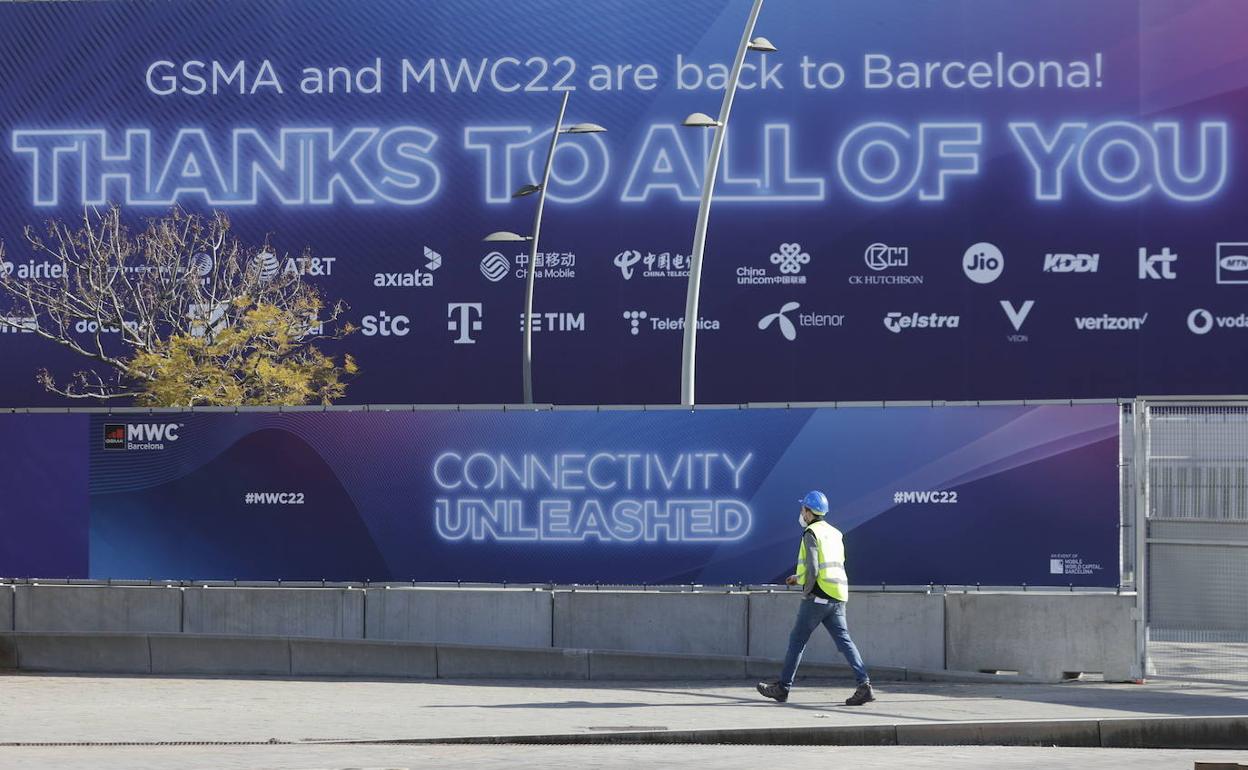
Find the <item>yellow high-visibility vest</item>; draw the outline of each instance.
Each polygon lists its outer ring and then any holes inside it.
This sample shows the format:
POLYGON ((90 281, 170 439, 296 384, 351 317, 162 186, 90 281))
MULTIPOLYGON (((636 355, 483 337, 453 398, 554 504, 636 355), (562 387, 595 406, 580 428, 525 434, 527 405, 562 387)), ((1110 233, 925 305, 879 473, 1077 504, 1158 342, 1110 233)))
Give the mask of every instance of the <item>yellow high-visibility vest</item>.
MULTIPOLYGON (((817 585, 828 596, 841 601, 847 601, 849 597, 849 585, 845 565, 845 553, 842 533, 830 524, 820 519, 809 525, 807 529, 815 534, 818 550, 816 557, 817 572, 817 585)), ((799 548, 796 575, 799 584, 804 584, 806 573, 806 543, 804 535, 799 548)))

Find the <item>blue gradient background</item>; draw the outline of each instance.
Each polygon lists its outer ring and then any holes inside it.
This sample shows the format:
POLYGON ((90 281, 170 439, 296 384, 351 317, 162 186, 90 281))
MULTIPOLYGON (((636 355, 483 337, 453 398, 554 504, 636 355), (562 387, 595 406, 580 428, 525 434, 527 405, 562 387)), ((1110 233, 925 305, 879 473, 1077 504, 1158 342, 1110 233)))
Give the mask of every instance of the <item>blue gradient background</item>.
MULTIPOLYGON (((103 451, 103 426, 117 418, 91 417, 89 576, 97 578, 302 579, 623 583, 772 582, 790 573, 797 543, 796 499, 809 488, 825 488, 832 501, 831 521, 846 531, 851 580, 856 584, 1117 584, 1117 409, 1110 406, 921 409, 917 408, 604 413, 424 412, 159 416, 182 425, 179 439, 162 451, 103 451), (433 461, 442 451, 549 454, 574 451, 657 452, 669 460, 676 451, 754 452, 741 490, 633 494, 649 498, 736 497, 753 509, 753 527, 742 541, 718 544, 601 542, 557 543, 447 542, 435 533, 433 461), (1073 553, 1104 568, 1091 576, 1050 576, 1048 558, 1053 553, 1073 553), (894 491, 956 489, 959 503, 892 505, 894 491), (242 496, 251 491, 305 492, 305 505, 244 505, 242 496)), ((585 494, 546 494, 572 498, 574 512, 585 494)), ((539 494, 512 494, 533 505, 539 494)), ((611 493, 594 494, 609 508, 611 493)))
MULTIPOLYGON (((1247 240, 1244 136, 1248 121, 1248 14, 1239 0, 1053 0, 1037 4, 995 0, 770 1, 757 29, 780 45, 787 89, 739 94, 727 164, 745 174, 759 168, 761 126, 770 119, 794 123, 798 173, 831 177, 835 149, 849 128, 867 121, 983 120, 985 159, 979 180, 956 179, 944 204, 864 205, 830 182, 827 202, 789 204, 724 202, 712 216, 702 310, 723 328, 699 335, 699 400, 703 402, 1089 397, 1240 392, 1248 351, 1231 330, 1193 337, 1184 322, 1193 307, 1234 315, 1248 308, 1248 287, 1215 285, 1215 242, 1247 240), (1232 123, 1230 181, 1218 200, 1189 206, 1152 197, 1138 204, 1108 205, 1072 189, 1062 204, 1033 202, 1027 162, 1008 135, 1006 123, 1016 120, 1178 120, 1190 131, 1203 119, 1232 123), (846 62, 853 74, 867 50, 918 61, 991 58, 1000 49, 1010 58, 1071 60, 1105 54, 1104 87, 1088 90, 865 92, 856 78, 838 92, 809 92, 794 87, 801 55, 846 62), (846 277, 864 272, 862 250, 876 240, 910 247, 912 269, 928 277, 923 287, 850 287, 846 277), (738 287, 733 272, 741 264, 761 266, 782 242, 799 242, 812 256, 805 287, 738 287), (807 312, 846 314, 842 329, 806 329, 790 344, 756 322, 790 300, 807 312), (961 274, 960 259, 968 244, 994 241, 1007 255, 1006 273, 992 286, 974 285, 961 274), (889 311, 961 314, 956 332, 889 334, 880 321, 889 311), (1180 254, 1177 281, 1138 281, 1136 248, 1168 246, 1180 254), (1082 276, 1044 274, 1041 262, 1048 251, 1100 252, 1100 273, 1082 276), (1140 315, 1150 316, 1140 333, 1079 333, 1074 315, 1140 315), (1031 342, 1014 345, 999 301, 1037 300, 1024 329, 1031 342)), ((486 205, 480 157, 462 149, 462 129, 469 124, 549 125, 559 104, 557 94, 385 94, 377 96, 152 96, 143 85, 146 65, 157 59, 273 59, 290 87, 302 65, 388 63, 429 57, 572 56, 580 62, 569 118, 607 124, 613 171, 602 194, 586 204, 548 206, 543 250, 577 253, 577 279, 540 282, 536 310, 586 312, 587 333, 536 335, 536 400, 561 403, 670 403, 678 400, 680 333, 630 334, 622 311, 643 308, 653 316, 682 316, 686 285, 675 279, 623 280, 611 260, 624 249, 689 253, 695 205, 660 196, 643 205, 618 203, 628 168, 651 122, 677 122, 692 110, 716 112, 718 92, 677 92, 671 78, 676 53, 703 65, 731 57, 749 0, 520 1, 238 0, 4 4, 0 13, 0 233, 15 260, 25 257, 20 228, 75 209, 35 210, 30 206, 27 164, 7 150, 10 130, 73 126, 150 127, 160 135, 189 124, 217 134, 238 126, 415 124, 436 131, 444 188, 435 203, 407 210, 386 206, 284 209, 267 203, 230 212, 241 234, 255 243, 269 233, 278 249, 339 258, 325 291, 350 303, 352 320, 381 311, 409 316, 413 332, 404 338, 354 337, 343 343, 363 368, 347 394, 352 403, 495 403, 519 401, 521 281, 486 282, 478 271, 486 231, 528 228, 529 204, 486 205), (652 92, 592 93, 584 85, 590 63, 659 64, 661 88, 652 92), (374 290, 372 274, 422 268, 425 244, 445 255, 433 289, 374 290), (476 345, 455 345, 447 329, 446 303, 483 301, 485 324, 476 345)), ((37 367, 72 372, 75 359, 30 335, 3 335, 0 404, 55 404, 33 380, 37 367)))

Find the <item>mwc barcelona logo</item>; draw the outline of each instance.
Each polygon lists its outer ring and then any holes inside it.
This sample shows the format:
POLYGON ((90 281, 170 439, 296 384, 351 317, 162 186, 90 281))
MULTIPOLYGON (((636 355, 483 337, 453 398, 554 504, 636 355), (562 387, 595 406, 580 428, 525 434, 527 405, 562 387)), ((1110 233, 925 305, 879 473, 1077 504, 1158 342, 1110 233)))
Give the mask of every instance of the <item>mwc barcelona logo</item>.
POLYGON ((180 431, 185 425, 178 423, 144 423, 140 424, 104 424, 103 429, 103 449, 123 451, 132 450, 142 451, 161 450, 165 449, 167 444, 178 440, 180 431))

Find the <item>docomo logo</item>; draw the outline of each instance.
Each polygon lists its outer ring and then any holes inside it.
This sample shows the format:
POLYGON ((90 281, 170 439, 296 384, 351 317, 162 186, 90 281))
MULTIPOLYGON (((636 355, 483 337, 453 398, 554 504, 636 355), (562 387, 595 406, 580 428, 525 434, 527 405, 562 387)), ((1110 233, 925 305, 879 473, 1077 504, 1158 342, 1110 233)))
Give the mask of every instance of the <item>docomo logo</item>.
POLYGON ((909 247, 892 247, 882 243, 875 243, 867 248, 864 257, 866 265, 873 270, 880 271, 894 267, 907 267, 909 262, 909 247))
POLYGON ((1043 271, 1047 273, 1094 273, 1098 271, 1100 253, 1091 254, 1081 253, 1047 253, 1045 258, 1043 271))
POLYGON ((908 315, 898 312, 889 312, 882 321, 889 332, 898 333, 908 329, 937 329, 941 328, 954 329, 959 328, 960 316, 955 315, 949 316, 934 313, 925 315, 914 313, 908 315))
MULTIPOLYGON (((108 334, 121 333, 121 328, 113 326, 103 325, 95 321, 79 320, 74 324, 74 330, 80 334, 93 334, 97 333, 108 334)), ((128 331, 135 332, 139 329, 139 321, 124 320, 121 327, 128 331)))
POLYGON ((1222 329, 1232 328, 1237 329, 1248 329, 1248 313, 1242 313, 1237 316, 1223 316, 1215 317, 1206 309, 1195 309, 1187 316, 1187 324, 1190 331, 1197 335, 1204 335, 1208 333, 1215 327, 1222 329))
POLYGON ((1004 265, 1004 257, 1000 249, 991 243, 980 242, 967 249, 963 258, 963 266, 964 272, 969 279, 978 284, 986 284, 994 282, 1001 275, 1004 265))

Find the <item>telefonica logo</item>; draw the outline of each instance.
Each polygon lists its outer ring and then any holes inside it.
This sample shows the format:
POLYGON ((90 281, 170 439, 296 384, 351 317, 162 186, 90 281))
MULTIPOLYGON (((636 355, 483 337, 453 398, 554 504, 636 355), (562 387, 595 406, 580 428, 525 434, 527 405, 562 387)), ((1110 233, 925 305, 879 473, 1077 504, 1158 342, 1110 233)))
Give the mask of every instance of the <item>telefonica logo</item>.
POLYGON ((1148 319, 1148 312, 1139 317, 1115 317, 1110 315, 1079 317, 1074 318, 1077 329, 1084 331, 1139 331, 1148 319))
POLYGON ((889 312, 884 319, 884 324, 890 332, 899 333, 908 329, 934 329, 943 328, 954 329, 959 327, 960 317, 955 315, 950 316, 933 313, 924 315, 917 313, 905 314, 898 312, 889 312))

